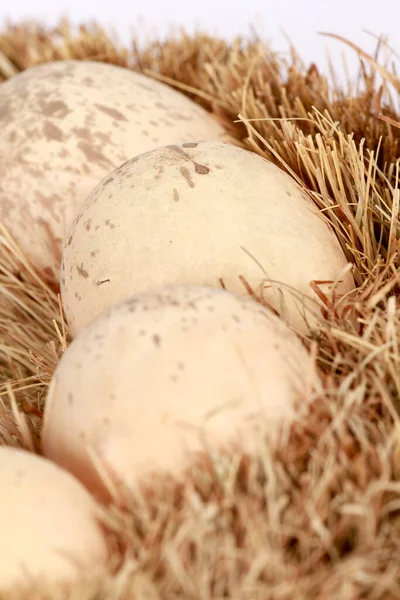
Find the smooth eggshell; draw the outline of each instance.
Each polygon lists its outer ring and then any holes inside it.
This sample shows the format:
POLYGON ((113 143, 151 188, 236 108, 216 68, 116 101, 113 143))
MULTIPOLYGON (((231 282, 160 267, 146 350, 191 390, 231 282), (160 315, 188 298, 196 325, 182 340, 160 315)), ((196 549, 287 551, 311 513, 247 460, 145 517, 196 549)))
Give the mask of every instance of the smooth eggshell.
POLYGON ((7 226, 35 266, 45 272, 49 279, 57 279, 63 239, 78 209, 89 193, 106 174, 122 163, 140 153, 170 143, 200 139, 223 139, 223 129, 206 111, 179 92, 155 80, 124 68, 99 62, 83 61, 58 61, 34 67, 12 78, 0 86, 0 222, 7 226))
POLYGON ((313 362, 298 339, 279 318, 258 303, 223 290, 209 288, 177 286, 133 296, 108 310, 77 336, 61 359, 51 384, 45 409, 42 445, 44 454, 76 475, 94 492, 105 493, 91 457, 106 467, 106 472, 131 487, 153 470, 167 471, 179 475, 191 453, 201 450, 206 434, 208 444, 224 445, 237 440, 243 449, 253 452, 258 444, 255 429, 261 424, 272 437, 277 433, 279 424, 292 421, 297 403, 306 403, 320 386, 313 362))
MULTIPOLYGON (((248 292, 239 276, 243 276, 252 289, 271 304, 285 319, 300 330, 306 331, 304 296, 308 310, 318 311, 317 296, 310 286, 312 280, 335 281, 346 265, 346 260, 334 233, 323 220, 313 204, 291 177, 270 162, 255 154, 232 145, 219 142, 201 142, 167 146, 139 156, 121 166, 99 184, 83 205, 71 228, 63 254, 61 285, 63 304, 74 335, 109 306, 131 294, 170 284, 204 285, 221 287, 221 279, 227 289, 243 295, 248 292), (279 292, 271 280, 293 288, 301 296, 296 298, 286 286, 279 292)), ((337 291, 347 293, 354 285, 352 275, 347 273, 337 291)), ((307 320, 312 324, 312 314, 306 313, 307 320)))
POLYGON ((108 551, 104 534, 97 519, 95 502, 85 488, 70 474, 44 458, 20 449, 2 446, 0 452, 0 592, 16 585, 27 585, 32 578, 48 582, 71 582, 87 576, 87 570, 105 569, 108 556, 108 551))

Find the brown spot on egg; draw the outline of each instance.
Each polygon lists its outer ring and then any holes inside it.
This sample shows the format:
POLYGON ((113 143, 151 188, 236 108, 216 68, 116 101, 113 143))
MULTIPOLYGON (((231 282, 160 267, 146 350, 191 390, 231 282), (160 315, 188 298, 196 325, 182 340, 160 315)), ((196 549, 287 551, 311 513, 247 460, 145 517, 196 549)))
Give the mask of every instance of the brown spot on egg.
POLYGON ((78 137, 88 141, 91 139, 92 135, 91 131, 89 128, 85 127, 74 127, 73 129, 72 127, 72 132, 78 137))
POLYGON ((88 272, 84 269, 83 265, 79 266, 78 264, 76 267, 76 269, 80 277, 87 279, 89 275, 88 272))
POLYGON ((39 100, 38 103, 41 110, 42 114, 48 117, 55 117, 61 119, 65 118, 70 112, 68 106, 62 101, 51 101, 39 100))
POLYGON ((207 174, 211 171, 210 170, 207 166, 198 164, 199 163, 194 162, 195 170, 197 174, 207 174))
POLYGON ((155 179, 160 179, 161 176, 164 172, 164 167, 161 165, 157 167, 157 173, 155 177, 155 179))
POLYGON ((186 167, 182 167, 181 166, 180 171, 182 175, 186 180, 190 188, 194 188, 195 186, 195 185, 192 179, 191 180, 190 174, 187 168, 186 167))
POLYGON ((175 144, 171 145, 168 145, 167 148, 178 154, 180 156, 186 160, 191 160, 191 159, 190 155, 183 151, 181 147, 175 144))
POLYGON ((43 134, 46 139, 50 141, 56 141, 60 142, 63 140, 64 136, 62 130, 58 127, 46 119, 43 124, 43 134))
MULTIPOLYGON (((99 140, 104 143, 111 144, 112 146, 116 146, 112 139, 111 133, 97 132, 93 132, 94 137, 99 139, 99 140)), ((123 162, 126 158, 126 155, 121 155, 124 157, 120 158, 119 162, 123 162)))
POLYGON ((173 193, 173 198, 175 202, 178 202, 180 199, 179 194, 176 188, 174 188, 173 193))
MULTIPOLYGON (((34 194, 34 197, 42 207, 46 210, 57 220, 60 217, 55 213, 56 203, 61 200, 58 195, 48 196, 41 192, 36 190, 34 194)), ((53 235, 50 232, 50 227, 47 221, 42 218, 37 219, 44 227, 48 231, 49 235, 53 235)))
POLYGON ((182 144, 182 147, 187 148, 195 148, 199 145, 198 144, 197 142, 187 142, 182 144))
POLYGON ((86 159, 90 162, 96 163, 100 165, 108 165, 112 166, 111 161, 98 149, 86 142, 82 140, 76 145, 84 154, 86 159))
POLYGON ((192 122, 193 120, 193 116, 189 114, 181 113, 172 113, 171 116, 173 118, 184 121, 188 122, 192 122))
POLYGON ((147 91, 152 94, 156 94, 157 96, 159 95, 159 91, 157 90, 149 84, 149 85, 143 82, 139 82, 139 81, 136 83, 137 87, 138 87, 147 91))

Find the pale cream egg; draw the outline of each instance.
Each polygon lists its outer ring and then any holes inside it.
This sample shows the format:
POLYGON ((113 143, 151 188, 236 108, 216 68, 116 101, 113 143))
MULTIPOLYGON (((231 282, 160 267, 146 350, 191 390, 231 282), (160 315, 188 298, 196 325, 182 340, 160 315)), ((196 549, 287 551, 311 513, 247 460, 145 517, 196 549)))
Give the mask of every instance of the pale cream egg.
MULTIPOLYGON (((229 144, 211 141, 167 146, 141 155, 125 163, 104 179, 89 196, 72 225, 63 253, 61 281, 61 290, 64 308, 74 335, 108 307, 130 295, 160 286, 173 284, 221 286, 240 294, 247 294, 250 288, 273 307, 284 319, 304 333, 320 312, 319 298, 311 287, 312 281, 334 281, 340 279, 347 262, 335 234, 323 219, 313 203, 292 178, 272 163, 253 153, 229 144)), ((337 294, 345 294, 353 289, 354 283, 351 273, 346 272, 337 288, 337 294)), ((331 287, 327 284, 321 287, 325 293, 331 287)))
POLYGON ((74 582, 86 578, 88 573, 106 571, 109 551, 97 512, 95 501, 81 483, 70 474, 44 458, 21 449, 0 446, 0 592, 5 592, 19 585, 25 586, 35 582, 49 583, 74 582))
POLYGON ((312 360, 295 334, 269 310, 251 300, 214 288, 173 286, 133 296, 110 308, 77 336, 62 357, 51 383, 45 409, 42 447, 45 455, 74 474, 93 492, 107 497, 104 475, 131 488, 154 472, 167 472, 179 476, 195 453, 207 447, 224 447, 237 442, 242 451, 256 452, 260 442, 257 432, 276 440, 280 426, 290 423, 295 418, 298 405, 305 405, 321 388, 312 360))
POLYGON ((36 66, 13 77, 0 86, 0 222, 8 228, 35 267, 51 280, 58 281, 61 250, 65 235, 82 202, 104 176, 125 161, 145 151, 170 143, 202 139, 224 139, 224 130, 205 110, 176 90, 151 78, 124 68, 100 62, 84 61, 59 61, 36 66))

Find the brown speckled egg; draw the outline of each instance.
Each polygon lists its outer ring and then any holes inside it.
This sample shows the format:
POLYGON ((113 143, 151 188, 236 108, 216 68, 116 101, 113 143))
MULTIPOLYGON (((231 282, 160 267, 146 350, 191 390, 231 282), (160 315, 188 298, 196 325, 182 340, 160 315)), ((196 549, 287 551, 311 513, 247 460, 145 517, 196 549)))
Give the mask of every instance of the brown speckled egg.
POLYGON ((177 91, 155 80, 124 68, 98 62, 82 61, 60 61, 34 67, 12 78, 0 86, 0 222, 7 226, 35 266, 46 273, 49 278, 57 279, 62 243, 66 232, 80 205, 97 183, 110 171, 133 156, 168 143, 201 139, 223 139, 223 129, 206 111, 177 91))
POLYGON ((173 286, 133 296, 110 308, 77 336, 62 357, 52 380, 45 408, 42 448, 45 455, 80 478, 95 493, 106 494, 92 459, 108 477, 131 487, 153 472, 169 472, 179 476, 192 454, 204 448, 203 443, 220 448, 238 441, 241 449, 254 453, 260 441, 255 432, 258 426, 274 440, 280 424, 290 423, 296 413, 297 405, 307 403, 320 386, 313 362, 295 334, 272 312, 248 298, 243 298, 226 291, 210 288, 173 286))
POLYGON ((31 579, 52 584, 63 582, 73 582, 86 578, 88 573, 106 571, 109 552, 104 534, 99 523, 95 501, 81 483, 70 474, 44 458, 20 449, 2 446, 0 452, 0 593, 13 589, 16 585, 29 585, 31 579))
MULTIPOLYGON (((167 146, 139 156, 122 165, 99 184, 84 203, 70 230, 63 255, 61 285, 63 304, 74 335, 109 306, 131 294, 170 284, 203 285, 221 287, 221 280, 227 289, 240 294, 247 294, 241 275, 255 293, 267 300, 286 320, 303 332, 320 309, 317 295, 310 286, 311 280, 334 281, 346 267, 346 259, 334 233, 323 220, 313 204, 291 177, 270 162, 255 154, 232 145, 219 142, 201 142, 167 146)), ((347 293, 354 285, 352 275, 347 273, 337 291, 347 293)))

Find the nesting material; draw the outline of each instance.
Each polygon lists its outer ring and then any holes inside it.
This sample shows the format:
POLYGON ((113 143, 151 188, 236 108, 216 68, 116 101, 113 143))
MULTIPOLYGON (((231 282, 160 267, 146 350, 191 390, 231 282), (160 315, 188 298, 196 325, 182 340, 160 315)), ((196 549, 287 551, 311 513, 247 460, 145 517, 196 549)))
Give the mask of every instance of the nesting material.
POLYGON ((14 586, 29 585, 29 579, 34 588, 38 583, 68 584, 87 579, 89 573, 95 574, 106 570, 109 557, 106 539, 99 521, 95 502, 83 486, 73 477, 46 459, 21 449, 0 446, 0 593, 11 592, 14 586))
MULTIPOLYGON (((272 306, 295 327, 304 332, 319 312, 317 298, 311 287, 312 280, 336 282, 346 266, 346 259, 333 232, 324 221, 311 201, 290 176, 270 162, 255 154, 232 145, 219 142, 187 143, 160 148, 132 159, 114 171, 99 184, 83 205, 71 228, 63 254, 61 281, 62 297, 67 318, 74 335, 109 306, 131 294, 170 284, 202 285, 220 287, 245 295, 250 287, 254 293, 272 306)), ((347 273, 336 292, 345 294, 354 288, 352 275, 347 273)), ((322 291, 327 292, 329 284, 322 291)))
POLYGON ((151 471, 164 470, 179 475, 192 455, 208 444, 222 446, 238 441, 242 450, 256 453, 260 443, 257 426, 276 437, 280 425, 293 419, 297 402, 307 403, 320 385, 312 361, 294 334, 267 309, 248 299, 243 299, 225 291, 198 287, 170 287, 131 297, 102 315, 76 338, 63 357, 55 373, 46 404, 42 442, 45 455, 78 476, 89 488, 98 491, 98 480, 91 462, 91 453, 96 455, 117 478, 130 487, 151 471))
POLYGON ((68 228, 82 202, 104 176, 122 163, 138 154, 168 143, 201 139, 221 139, 225 136, 222 127, 202 108, 177 91, 144 75, 99 62, 66 60, 38 66, 12 78, 0 86, 0 220, 8 228, 34 265, 51 280, 58 281, 61 249, 68 228))
MULTIPOLYGON (((357 76, 343 88, 312 65, 304 64, 296 51, 280 53, 258 38, 241 37, 231 43, 212 35, 182 33, 123 48, 96 25, 75 29, 64 22, 53 30, 34 23, 18 23, 0 32, 0 77, 6 78, 39 62, 67 58, 103 60, 161 77, 192 92, 207 109, 217 111, 240 145, 259 153, 295 175, 328 219, 353 265, 357 290, 340 304, 344 310, 338 314, 329 306, 329 298, 322 300, 332 318, 317 325, 304 344, 314 347, 323 391, 298 422, 297 418, 278 447, 267 448, 254 457, 226 452, 199 455, 190 465, 182 482, 149 477, 146 492, 131 496, 125 510, 112 501, 108 518, 128 559, 96 589, 89 582, 80 590, 53 585, 46 592, 39 583, 23 595, 14 590, 4 600, 109 600, 155 598, 186 600, 193 597, 261 600, 273 596, 283 600, 355 600, 394 600, 400 597, 399 553, 400 437, 397 412, 399 407, 400 340, 398 191, 399 187, 400 119, 396 90, 400 89, 398 65, 385 62, 385 42, 381 40, 373 57, 356 48, 362 58, 357 76), (354 309, 361 329, 357 330, 348 315, 354 309), (235 123, 240 112, 244 116, 242 124, 235 123)), ((32 431, 40 434, 45 393, 57 361, 70 339, 64 327, 56 292, 26 266, 15 269, 23 257, 1 228, 0 239, 0 443, 22 443, 23 431, 10 408, 8 389, 10 385, 32 431)), ((345 72, 339 65, 336 75, 339 83, 345 72)))

